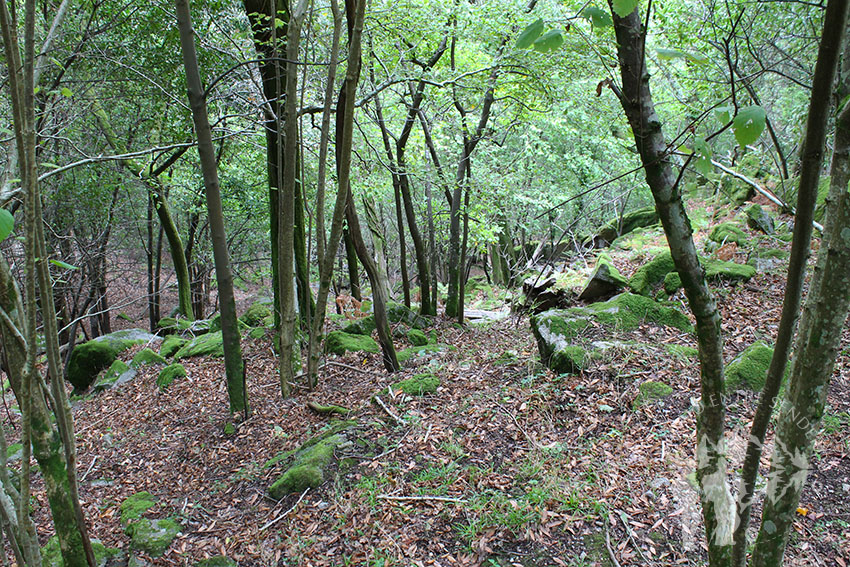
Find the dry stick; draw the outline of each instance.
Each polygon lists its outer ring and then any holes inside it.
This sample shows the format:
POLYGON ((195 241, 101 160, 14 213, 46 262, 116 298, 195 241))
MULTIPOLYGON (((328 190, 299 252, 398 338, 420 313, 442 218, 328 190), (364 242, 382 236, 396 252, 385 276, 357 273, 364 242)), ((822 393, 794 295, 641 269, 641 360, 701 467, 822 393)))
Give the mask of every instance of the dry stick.
POLYGON ((390 410, 380 398, 378 395, 375 395, 373 399, 387 414, 391 418, 399 425, 405 425, 405 422, 396 414, 390 410))
POLYGON ((606 548, 608 552, 610 558, 615 566, 616 567, 621 567, 621 565, 617 559, 614 553, 610 543, 610 536, 607 524, 605 526, 605 540, 606 548))
POLYGON ((508 410, 503 406, 497 402, 496 405, 505 413, 512 419, 516 426, 523 434, 532 447, 539 449, 543 449, 544 447, 530 436, 530 435, 519 423, 516 417, 508 410))
POLYGON ((461 503, 465 503, 468 501, 460 498, 433 496, 400 496, 378 495, 376 499, 383 500, 404 502, 405 501, 420 501, 424 502, 433 501, 444 502, 461 503))
POLYGON ((328 361, 320 367, 323 368, 329 366, 333 366, 347 369, 368 375, 380 377, 384 378, 385 375, 366 370, 360 369, 356 367, 342 363, 332 361, 328 361))
POLYGON ((282 519, 295 509, 305 496, 310 490, 309 486, 303 492, 295 504, 283 513, 274 519, 268 522, 260 528, 260 532, 264 531, 282 519))
POLYGON ((81 484, 86 478, 92 470, 96 462, 99 457, 99 455, 95 455, 95 456, 92 461, 86 472, 84 473, 80 479, 81 484))

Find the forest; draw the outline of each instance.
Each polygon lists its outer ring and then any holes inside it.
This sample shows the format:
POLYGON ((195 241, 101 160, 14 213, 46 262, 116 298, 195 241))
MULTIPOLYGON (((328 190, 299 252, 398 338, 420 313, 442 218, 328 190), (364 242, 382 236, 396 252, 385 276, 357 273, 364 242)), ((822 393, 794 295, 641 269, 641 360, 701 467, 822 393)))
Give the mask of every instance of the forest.
POLYGON ((206 0, 0 0, 0 384, 0 521, 3 566, 85 567, 418 566, 847 566, 850 562, 850 144, 850 0, 563 0, 424 0, 206 0))

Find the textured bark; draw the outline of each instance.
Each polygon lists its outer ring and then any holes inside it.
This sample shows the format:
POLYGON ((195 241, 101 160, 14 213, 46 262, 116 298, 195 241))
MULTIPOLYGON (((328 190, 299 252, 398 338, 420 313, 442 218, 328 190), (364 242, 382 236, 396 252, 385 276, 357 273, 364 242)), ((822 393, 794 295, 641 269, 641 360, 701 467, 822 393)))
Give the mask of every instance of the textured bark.
POLYGON ((218 289, 227 387, 231 413, 247 412, 248 405, 244 386, 240 339, 233 290, 233 282, 225 230, 215 153, 198 64, 190 15, 188 0, 176 0, 177 19, 184 65, 186 72, 188 96, 198 141, 198 150, 204 183, 218 289))
MULTIPOLYGON (((833 1, 828 4, 824 22, 824 28, 816 65, 803 149, 793 237, 781 316, 772 359, 751 428, 750 437, 742 469, 737 505, 738 524, 734 534, 733 565, 740 567, 746 566, 747 540, 746 535, 750 522, 752 498, 754 494, 762 448, 785 371, 798 319, 812 234, 812 225, 823 158, 832 87, 837 67, 841 42, 847 18, 848 1, 833 1)), ((847 164, 850 153, 845 125, 839 123, 836 129, 830 192, 830 199, 833 203, 848 183, 847 164)), ((839 90, 839 101, 850 91, 850 81, 845 76, 845 84, 839 90)), ((825 233, 830 233, 833 227, 825 227, 825 233)), ((845 47, 845 61, 850 54, 845 47)))
POLYGON ((634 134, 635 141, 676 268, 680 276, 687 299, 696 320, 700 365, 701 406, 697 421, 697 477, 700 488, 700 497, 708 541, 709 563, 715 566, 728 564, 730 560, 735 509, 728 481, 724 442, 725 416, 721 321, 715 300, 706 283, 694 244, 690 224, 676 182, 659 118, 655 112, 644 55, 644 37, 638 9, 622 19, 612 9, 622 81, 621 103, 634 134))
POLYGON ((343 232, 343 236, 349 280, 350 295, 359 301, 362 301, 362 297, 360 283, 358 256, 350 230, 350 227, 347 226, 343 232))

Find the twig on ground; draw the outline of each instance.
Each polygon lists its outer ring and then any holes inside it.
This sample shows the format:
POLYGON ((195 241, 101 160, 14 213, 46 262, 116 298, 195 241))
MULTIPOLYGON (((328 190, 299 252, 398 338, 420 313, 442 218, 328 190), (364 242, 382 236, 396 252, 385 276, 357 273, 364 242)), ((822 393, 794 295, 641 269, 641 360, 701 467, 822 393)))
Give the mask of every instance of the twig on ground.
POLYGON ((405 425, 405 423, 400 417, 387 407, 385 403, 381 400, 379 396, 375 395, 373 398, 376 403, 386 412, 389 417, 399 425, 405 425))
POLYGON ((610 558, 615 567, 622 567, 615 555, 610 543, 610 536, 608 526, 606 521, 605 530, 605 540, 606 548, 608 552, 610 558))
POLYGON ((80 479, 80 482, 83 482, 89 474, 93 468, 99 456, 100 455, 95 455, 90 465, 85 473, 84 473, 80 479))
POLYGON ((295 504, 283 513, 272 520, 268 522, 260 528, 260 532, 264 531, 282 519, 295 509, 309 491, 311 489, 309 488, 305 489, 295 504))
POLYGON ((513 414, 503 406, 496 401, 496 405, 506 414, 511 418, 516 426, 526 438, 532 447, 539 449, 545 448, 541 444, 536 441, 519 423, 517 419, 514 414, 513 414))
POLYGON ((353 366, 342 363, 331 361, 324 363, 321 368, 328 366, 333 366, 342 368, 350 370, 372 376, 383 377, 383 375, 378 373, 366 370, 361 369, 353 366))

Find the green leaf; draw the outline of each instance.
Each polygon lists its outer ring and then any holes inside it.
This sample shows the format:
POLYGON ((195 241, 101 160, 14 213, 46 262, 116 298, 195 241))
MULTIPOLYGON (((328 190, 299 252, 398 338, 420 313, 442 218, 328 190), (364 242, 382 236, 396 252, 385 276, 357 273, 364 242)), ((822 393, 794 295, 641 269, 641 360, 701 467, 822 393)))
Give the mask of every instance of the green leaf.
POLYGON ((639 0, 612 0, 612 9, 619 17, 624 18, 630 14, 636 9, 639 4, 639 0))
POLYGON ((533 44, 533 49, 539 52, 544 53, 558 49, 563 44, 564 39, 560 30, 551 30, 538 39, 533 44))
POLYGON ((5 209, 0 209, 0 241, 5 240, 11 233, 14 228, 14 218, 12 214, 5 209))
POLYGON ((601 9, 596 6, 587 6, 582 12, 582 16, 590 21, 593 27, 600 28, 608 27, 614 24, 610 15, 607 11, 601 9))
POLYGON ((659 59, 664 60, 670 60, 682 58, 686 58, 686 54, 678 49, 661 48, 656 50, 659 59))
POLYGON ((723 125, 725 125, 730 122, 731 118, 731 114, 734 109, 730 106, 724 106, 716 108, 714 111, 715 116, 719 122, 723 125))
POLYGON ((711 161, 712 154, 711 150, 704 138, 696 138, 694 145, 694 151, 695 149, 697 159, 695 165, 696 169, 704 176, 708 176, 711 172, 713 168, 711 161))
POLYGON ((766 123, 766 113, 764 109, 759 106, 753 105, 741 109, 735 117, 733 121, 733 129, 736 139, 741 147, 743 147, 756 141, 764 130, 766 123))
POLYGON ((542 19, 539 19, 530 24, 521 32, 516 41, 516 47, 520 49, 529 49, 535 41, 540 37, 544 29, 544 23, 542 19))
POLYGON ((69 270, 73 270, 80 269, 77 267, 67 263, 60 260, 51 259, 50 262, 51 263, 61 268, 69 270))
POLYGON ((71 98, 73 95, 72 91, 66 87, 63 87, 60 91, 63 97, 71 98))

